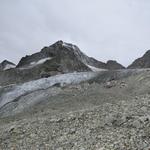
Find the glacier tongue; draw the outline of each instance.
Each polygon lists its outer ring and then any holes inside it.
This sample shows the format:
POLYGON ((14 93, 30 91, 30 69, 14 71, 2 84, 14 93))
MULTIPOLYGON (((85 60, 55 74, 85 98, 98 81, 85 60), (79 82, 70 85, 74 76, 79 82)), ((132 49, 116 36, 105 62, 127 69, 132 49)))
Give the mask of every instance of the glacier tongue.
POLYGON ((39 79, 40 80, 36 80, 24 83, 25 84, 17 85, 13 86, 12 90, 3 94, 0 97, 0 107, 1 107, 8 103, 13 101, 19 97, 21 96, 37 90, 47 89, 48 88, 56 84, 56 83, 60 83, 62 87, 63 86, 69 84, 77 84, 81 82, 81 81, 85 81, 90 79, 96 76, 97 74, 93 72, 82 72, 78 73, 74 72, 76 73, 70 73, 66 74, 58 75, 52 77, 39 79))
POLYGON ((97 68, 93 66, 87 65, 92 71, 96 72, 103 71, 107 71, 107 69, 97 68))

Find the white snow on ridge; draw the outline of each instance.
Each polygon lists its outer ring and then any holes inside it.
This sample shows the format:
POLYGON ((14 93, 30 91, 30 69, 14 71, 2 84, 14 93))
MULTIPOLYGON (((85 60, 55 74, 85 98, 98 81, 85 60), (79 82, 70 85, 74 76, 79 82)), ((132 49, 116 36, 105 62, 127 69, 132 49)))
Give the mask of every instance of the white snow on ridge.
POLYGON ((41 59, 38 61, 34 61, 30 63, 30 65, 23 67, 19 68, 20 70, 32 68, 36 66, 37 65, 42 64, 48 60, 52 59, 52 57, 49 57, 41 59))
POLYGON ((60 83, 62 86, 68 84, 77 84, 81 82, 81 81, 85 81, 90 79, 96 76, 97 74, 93 72, 82 72, 80 73, 70 73, 66 74, 58 75, 51 77, 47 78, 43 78, 41 79, 28 82, 21 85, 14 86, 12 91, 5 93, 0 97, 0 107, 1 107, 7 103, 8 103, 25 94, 28 93, 38 90, 46 89, 52 86, 57 83, 60 83))
POLYGON ((105 69, 97 68, 93 66, 87 65, 93 72, 106 71, 108 69, 105 69))
POLYGON ((50 57, 46 57, 48 58, 40 59, 39 61, 35 62, 31 62, 30 65, 34 65, 33 66, 41 64, 47 61, 48 60, 53 59, 50 57))
POLYGON ((75 45, 70 44, 63 42, 62 46, 63 45, 65 47, 69 48, 76 49, 75 46, 75 45))
POLYGON ((64 42, 63 43, 62 45, 65 47, 73 48, 72 47, 71 45, 64 42))
POLYGON ((3 70, 6 70, 17 67, 15 65, 7 64, 3 70))

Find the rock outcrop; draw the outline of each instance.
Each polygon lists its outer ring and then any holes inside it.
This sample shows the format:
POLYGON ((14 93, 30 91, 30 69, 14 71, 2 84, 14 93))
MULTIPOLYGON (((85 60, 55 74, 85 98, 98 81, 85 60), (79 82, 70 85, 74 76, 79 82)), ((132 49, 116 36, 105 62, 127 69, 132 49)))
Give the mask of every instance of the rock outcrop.
POLYGON ((120 64, 116 61, 112 60, 108 60, 110 61, 107 61, 106 66, 107 69, 111 70, 124 69, 126 68, 120 64))
POLYGON ((91 70, 88 66, 88 65, 93 66, 99 68, 106 68, 105 63, 100 62, 93 58, 89 57, 82 52, 80 50, 77 46, 72 44, 66 43, 62 41, 59 41, 48 47, 44 47, 41 51, 30 56, 27 56, 22 58, 17 66, 17 68, 19 68, 33 66, 36 64, 38 64, 43 61, 45 60, 44 64, 50 64, 54 66, 55 66, 53 70, 54 71, 58 70, 63 72, 78 71, 87 71, 91 70))
POLYGON ((150 68, 150 50, 148 50, 142 57, 135 60, 132 64, 128 66, 128 69, 135 69, 146 68, 150 68))

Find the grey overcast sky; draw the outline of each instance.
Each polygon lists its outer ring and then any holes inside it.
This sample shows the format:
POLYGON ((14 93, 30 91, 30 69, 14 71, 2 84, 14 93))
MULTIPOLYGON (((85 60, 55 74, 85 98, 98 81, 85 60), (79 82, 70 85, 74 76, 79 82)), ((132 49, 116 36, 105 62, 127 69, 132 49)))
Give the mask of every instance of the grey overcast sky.
POLYGON ((18 62, 21 57, 39 51, 42 47, 51 45, 58 40, 62 40, 68 42, 78 45, 80 49, 88 55, 102 61, 106 61, 109 59, 114 59, 126 66, 130 64, 134 59, 144 54, 146 50, 150 49, 150 0, 0 0, 0 61, 7 59, 16 63, 18 62))

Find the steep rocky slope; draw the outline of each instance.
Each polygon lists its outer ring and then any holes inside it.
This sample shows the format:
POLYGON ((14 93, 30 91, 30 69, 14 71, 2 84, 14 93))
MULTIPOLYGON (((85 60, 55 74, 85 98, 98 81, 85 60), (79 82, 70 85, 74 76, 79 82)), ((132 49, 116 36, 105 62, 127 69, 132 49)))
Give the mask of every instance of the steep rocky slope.
MULTIPOLYGON (((18 68, 20 67, 24 67, 32 64, 33 63, 39 62, 39 60, 47 58, 50 59, 54 59, 55 57, 55 62, 58 61, 60 61, 61 62, 63 66, 67 61, 69 62, 71 58, 72 62, 73 60, 75 61, 69 64, 75 65, 77 63, 82 62, 82 65, 89 65, 100 68, 105 68, 105 64, 101 62, 96 60, 97 59, 91 58, 89 57, 82 52, 80 50, 77 46, 72 44, 66 43, 62 41, 59 41, 48 47, 44 47, 41 51, 30 56, 27 56, 22 58, 17 66, 18 68), (73 63, 75 64, 72 64, 73 63)), ((76 70, 76 68, 73 69, 76 70)), ((60 67, 62 67, 61 65, 60 67)))
POLYGON ((39 64, 43 64, 48 66, 43 71, 47 72, 50 71, 63 72, 65 73, 75 71, 87 71, 91 70, 84 64, 84 54, 75 46, 71 44, 64 43, 63 41, 59 41, 48 47, 44 47, 41 51, 30 56, 27 56, 22 58, 17 66, 17 68, 24 68, 33 67, 39 64))
POLYGON ((89 57, 82 52, 80 50, 77 46, 72 44, 66 43, 62 41, 59 41, 48 47, 44 47, 40 52, 27 56, 23 57, 15 68, 13 69, 2 71, 0 74, 0 85, 5 85, 12 84, 21 83, 38 79, 66 73, 77 72, 96 71, 100 71, 108 69, 123 69, 124 67, 114 61, 106 64, 97 60, 93 58, 89 57))
MULTIPOLYGON (((35 63, 40 61, 42 58, 42 60, 45 59, 49 60, 50 59, 57 58, 57 60, 61 60, 62 65, 64 65, 66 62, 64 58, 64 56, 68 55, 69 56, 65 59, 69 61, 69 59, 77 58, 77 60, 71 63, 83 62, 82 63, 90 68, 90 66, 97 68, 104 69, 113 69, 111 70, 118 69, 124 69, 124 67, 120 64, 115 61, 113 61, 111 60, 106 63, 104 63, 95 59, 91 57, 89 57, 85 54, 75 45, 63 42, 64 41, 59 41, 48 47, 44 47, 39 53, 36 53, 30 56, 27 56, 22 58, 17 66, 18 68, 20 67, 24 67, 35 63), (62 62, 65 61, 65 63, 62 62), (74 57, 71 57, 72 56, 74 57)), ((75 70, 76 70, 76 68, 72 68, 75 70)), ((56 63, 56 60, 55 61, 56 63)))
POLYGON ((124 69, 126 68, 120 64, 116 61, 112 60, 108 60, 110 61, 107 61, 106 66, 107 69, 111 70, 124 69))
POLYGON ((150 68, 150 50, 148 50, 142 57, 135 60, 132 64, 128 66, 129 69, 142 68, 150 68))

